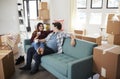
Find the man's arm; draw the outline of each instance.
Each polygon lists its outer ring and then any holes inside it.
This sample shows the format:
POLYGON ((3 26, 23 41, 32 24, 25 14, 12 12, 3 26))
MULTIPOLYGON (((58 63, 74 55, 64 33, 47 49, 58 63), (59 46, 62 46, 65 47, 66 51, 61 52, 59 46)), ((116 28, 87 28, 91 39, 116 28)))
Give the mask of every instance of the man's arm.
POLYGON ((44 39, 40 39, 39 42, 45 42, 49 40, 53 33, 51 33, 44 39))

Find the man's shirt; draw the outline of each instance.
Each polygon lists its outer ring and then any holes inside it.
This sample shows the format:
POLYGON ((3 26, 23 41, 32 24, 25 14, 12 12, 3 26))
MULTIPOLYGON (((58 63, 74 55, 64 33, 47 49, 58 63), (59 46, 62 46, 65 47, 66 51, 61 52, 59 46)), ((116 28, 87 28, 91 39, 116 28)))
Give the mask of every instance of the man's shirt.
POLYGON ((57 32, 57 33, 53 32, 49 34, 46 39, 46 44, 52 44, 47 46, 49 47, 50 45, 50 49, 51 47, 54 51, 56 48, 57 53, 62 53, 62 46, 64 38, 66 38, 70 37, 70 34, 63 32, 57 32), (55 39, 50 39, 52 38, 54 37, 52 37, 54 33, 56 34, 56 41, 55 39), (50 43, 51 40, 54 41, 50 43), (56 44, 56 47, 53 45, 56 44))

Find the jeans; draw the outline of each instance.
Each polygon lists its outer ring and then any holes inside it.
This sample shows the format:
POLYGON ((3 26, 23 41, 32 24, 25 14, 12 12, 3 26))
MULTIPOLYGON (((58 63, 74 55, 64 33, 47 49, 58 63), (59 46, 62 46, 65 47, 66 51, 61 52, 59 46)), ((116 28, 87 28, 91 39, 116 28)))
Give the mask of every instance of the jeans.
POLYGON ((35 62, 32 69, 33 71, 39 69, 39 66, 41 62, 41 58, 42 56, 50 54, 55 53, 52 49, 46 46, 45 47, 43 55, 37 53, 35 49, 33 48, 35 47, 30 47, 27 52, 26 66, 30 68, 31 67, 32 57, 35 61, 35 62))
POLYGON ((36 50, 39 48, 43 48, 44 49, 45 44, 42 42, 37 42, 39 43, 33 42, 32 45, 35 49, 36 50))

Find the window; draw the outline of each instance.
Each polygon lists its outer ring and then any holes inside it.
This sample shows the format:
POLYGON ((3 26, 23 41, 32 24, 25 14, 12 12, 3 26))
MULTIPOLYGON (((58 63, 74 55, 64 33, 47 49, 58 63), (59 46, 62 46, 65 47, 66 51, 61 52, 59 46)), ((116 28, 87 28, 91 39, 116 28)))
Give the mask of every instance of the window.
POLYGON ((83 29, 85 24, 86 24, 86 13, 84 12, 82 12, 78 10, 78 12, 76 14, 76 18, 74 22, 74 27, 75 25, 74 29, 83 29))
POLYGON ((119 0, 83 0, 85 1, 81 0, 76 0, 76 2, 75 0, 76 4, 72 6, 74 6, 74 10, 71 11, 73 11, 72 14, 73 12, 72 16, 74 17, 71 18, 72 22, 71 21, 72 27, 71 27, 72 29, 71 30, 83 28, 86 30, 86 34, 93 33, 91 34, 96 33, 101 29, 99 28, 106 28, 106 26, 107 18, 108 14, 113 13, 119 13, 119 8, 111 8, 114 7, 118 7, 119 2, 117 1, 119 0), (106 8, 107 5, 109 8, 106 8), (111 9, 111 10, 109 9, 110 7, 111 9), (104 2, 104 6, 103 4, 104 2), (86 3, 86 7, 85 5, 86 3), (95 30, 92 30, 93 29, 95 30))
POLYGON ((96 24, 100 25, 102 22, 101 23, 102 17, 102 13, 91 13, 90 16, 89 24, 96 24))
POLYGON ((30 19, 37 19, 37 12, 36 1, 29 1, 29 5, 30 15, 30 19))
POLYGON ((119 0, 107 0, 107 8, 109 9, 113 9, 111 8, 115 9, 118 9, 119 5, 119 0))
POLYGON ((103 0, 91 0, 91 8, 94 9, 101 9, 103 5, 103 0))
POLYGON ((77 8, 82 9, 88 8, 87 7, 87 0, 77 0, 77 8))

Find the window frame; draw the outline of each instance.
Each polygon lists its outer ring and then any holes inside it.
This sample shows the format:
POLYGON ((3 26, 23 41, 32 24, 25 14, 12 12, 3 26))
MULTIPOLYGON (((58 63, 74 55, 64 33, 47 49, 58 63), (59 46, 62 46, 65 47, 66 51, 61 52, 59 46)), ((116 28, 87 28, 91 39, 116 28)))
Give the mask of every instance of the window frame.
POLYGON ((103 0, 101 0, 101 4, 100 5, 102 6, 98 6, 94 7, 93 5, 94 1, 93 3, 94 0, 91 0, 91 9, 102 9, 103 7, 103 0))
MULTIPOLYGON (((110 7, 109 4, 109 0, 107 0, 106 8, 109 9, 118 9, 119 8, 119 4, 118 3, 118 7, 112 6, 114 7, 110 7)), ((118 0, 118 2, 119 2, 119 1, 118 0)))

